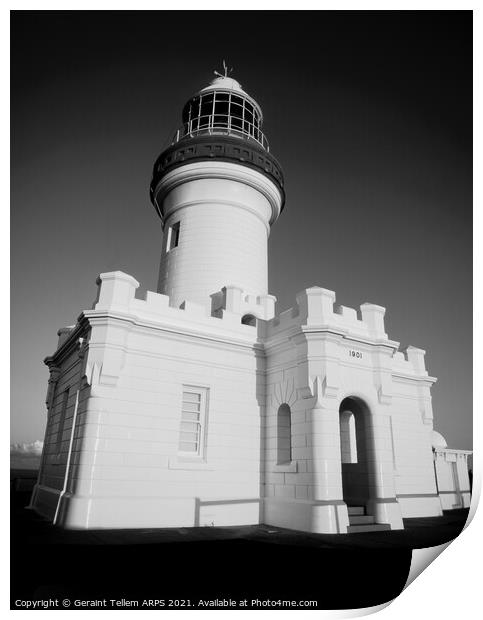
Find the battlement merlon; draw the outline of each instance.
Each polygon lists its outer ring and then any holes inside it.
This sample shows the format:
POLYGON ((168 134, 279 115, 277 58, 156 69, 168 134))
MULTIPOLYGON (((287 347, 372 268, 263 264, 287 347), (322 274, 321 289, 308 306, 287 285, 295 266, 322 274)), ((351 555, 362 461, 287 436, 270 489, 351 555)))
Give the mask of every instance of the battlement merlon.
POLYGON ((61 328, 57 331, 58 339, 57 349, 61 349, 60 348, 69 338, 74 329, 75 329, 76 325, 70 325, 72 326, 68 326, 61 328))
POLYGON ((129 308, 131 300, 135 299, 135 292, 139 286, 139 282, 130 275, 120 271, 100 273, 96 281, 98 288, 98 293, 92 309, 99 310, 115 309, 117 308, 125 310, 129 308))
POLYGON ((334 306, 336 295, 334 291, 314 286, 297 293, 296 297, 299 313, 299 320, 308 326, 329 324, 333 322, 334 306))
POLYGON ((370 332, 375 336, 381 338, 389 338, 385 332, 384 318, 386 310, 384 307, 366 302, 360 306, 362 321, 364 323, 368 326, 370 332))
POLYGON ((403 351, 407 360, 414 368, 417 373, 421 375, 428 375, 426 368, 425 363, 425 357, 426 351, 420 348, 409 345, 403 351))

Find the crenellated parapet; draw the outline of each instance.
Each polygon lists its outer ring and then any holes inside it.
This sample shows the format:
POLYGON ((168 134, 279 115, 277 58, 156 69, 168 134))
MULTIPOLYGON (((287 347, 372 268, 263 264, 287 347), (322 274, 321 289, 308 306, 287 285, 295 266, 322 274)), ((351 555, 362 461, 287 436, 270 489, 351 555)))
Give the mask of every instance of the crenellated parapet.
MULTIPOLYGON (((239 287, 234 285, 225 286, 219 291, 211 295, 211 307, 186 300, 177 307, 172 306, 169 296, 148 291, 143 300, 135 297, 139 283, 131 276, 119 271, 100 274, 97 281, 99 289, 97 298, 93 307, 94 312, 107 311, 134 314, 139 317, 151 320, 160 320, 164 318, 176 320, 201 322, 216 327, 226 326, 230 328, 237 327, 245 328, 254 326, 256 319, 266 320, 273 317, 276 298, 269 294, 256 296, 248 294, 239 287)), ((249 332, 253 335, 253 330, 249 332)))
POLYGON ((276 298, 271 295, 249 295, 238 286, 230 285, 211 295, 211 306, 186 300, 177 307, 171 305, 170 296, 148 291, 143 299, 138 299, 135 295, 139 284, 133 277, 119 271, 100 274, 97 281, 99 289, 92 311, 87 312, 88 316, 105 311, 129 314, 152 322, 168 320, 199 323, 218 329, 240 329, 242 333, 248 333, 252 336, 257 333, 252 329, 247 332, 247 328, 254 327, 257 319, 266 320, 273 317, 276 298))
MULTIPOLYGON (((117 359, 125 345, 128 332, 135 326, 187 334, 192 337, 232 340, 250 347, 256 346, 259 351, 266 350, 278 342, 297 342, 298 335, 313 334, 312 338, 324 335, 323 355, 334 360, 341 355, 337 343, 343 342, 347 348, 359 346, 364 352, 364 364, 371 350, 376 373, 380 402, 389 402, 392 391, 391 376, 427 378, 429 382, 434 382, 425 369, 424 350, 411 346, 398 352, 399 343, 389 339, 384 326, 385 307, 364 302, 359 310, 336 304, 336 296, 333 291, 319 287, 312 287, 299 292, 296 297, 297 305, 275 316, 276 298, 272 295, 250 295, 239 286, 230 284, 211 295, 211 304, 200 304, 186 300, 175 308, 169 296, 149 291, 139 300, 135 294, 140 285, 135 278, 121 271, 101 273, 97 280, 98 292, 92 309, 82 313, 79 319, 99 328, 90 338, 91 359, 99 338, 99 351, 102 343, 111 341, 119 352, 110 354, 117 362, 109 363, 104 350, 102 360, 95 360, 89 367, 103 368, 105 374, 111 365, 109 373, 114 384, 123 364, 117 359), (116 321, 105 327, 105 317, 116 317, 116 321)), ((78 332, 75 325, 59 330, 58 351, 78 332)), ((423 418, 432 419, 430 399, 423 395, 425 401, 423 418)), ((307 344, 307 355, 311 357, 314 345, 307 344)), ((359 362, 356 351, 354 362, 359 362)), ((335 368, 331 374, 337 375, 335 368)))
POLYGON ((267 325, 266 336, 270 338, 291 328, 315 328, 327 330, 365 340, 385 342, 393 346, 398 344, 389 340, 385 331, 384 322, 385 308, 376 304, 365 303, 360 306, 359 314, 355 309, 335 304, 336 298, 335 292, 324 288, 312 287, 298 293, 296 297, 297 305, 272 319, 267 325))
POLYGON ((101 273, 97 279, 98 291, 92 308, 81 313, 75 326, 64 327, 58 331, 59 338, 56 352, 49 359, 56 360, 62 351, 71 349, 80 335, 89 331, 88 352, 85 368, 86 381, 92 388, 99 385, 115 386, 122 373, 126 353, 130 346, 130 335, 134 329, 138 333, 151 334, 157 331, 172 338, 187 338, 200 341, 240 345, 251 349, 255 348, 260 353, 262 346, 259 339, 260 323, 273 316, 276 297, 269 295, 252 296, 235 286, 227 286, 211 296, 211 306, 184 300, 178 307, 172 306, 170 296, 147 291, 143 300, 135 296, 140 284, 135 278, 121 271, 101 273))
MULTIPOLYGON (((425 366, 425 350, 410 346, 400 351, 398 342, 391 340, 386 332, 384 320, 385 308, 377 304, 363 303, 358 310, 342 305, 336 304, 336 295, 334 291, 319 287, 312 287, 299 292, 296 296, 297 305, 275 316, 263 326, 264 343, 269 346, 288 338, 293 338, 298 333, 321 333, 332 334, 344 343, 366 347, 378 347, 378 359, 373 362, 379 369, 380 376, 378 382, 381 402, 389 402, 389 396, 392 391, 389 375, 397 375, 401 377, 409 377, 428 378, 428 382, 432 383, 436 380, 429 376, 425 366)), ((431 418, 429 402, 425 416, 431 418)))

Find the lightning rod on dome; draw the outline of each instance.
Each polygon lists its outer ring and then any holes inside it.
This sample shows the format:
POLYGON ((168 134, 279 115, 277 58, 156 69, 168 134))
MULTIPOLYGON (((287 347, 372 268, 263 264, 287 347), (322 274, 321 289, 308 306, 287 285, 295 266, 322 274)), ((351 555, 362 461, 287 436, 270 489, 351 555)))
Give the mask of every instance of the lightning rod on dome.
POLYGON ((223 58, 223 63, 224 75, 215 70, 214 73, 216 75, 222 78, 226 78, 233 71, 233 67, 232 67, 228 69, 228 68, 224 59, 223 58))

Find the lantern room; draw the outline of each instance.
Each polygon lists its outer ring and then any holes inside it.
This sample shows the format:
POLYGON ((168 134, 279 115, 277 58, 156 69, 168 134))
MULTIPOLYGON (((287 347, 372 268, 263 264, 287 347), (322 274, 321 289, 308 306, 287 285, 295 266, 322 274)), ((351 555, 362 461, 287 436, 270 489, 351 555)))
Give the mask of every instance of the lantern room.
POLYGON ((269 147, 268 142, 262 131, 263 114, 260 107, 255 100, 242 90, 241 86, 235 79, 225 76, 219 76, 189 100, 184 107, 182 115, 183 125, 177 131, 173 139, 173 144, 185 138, 189 138, 200 135, 229 135, 256 142, 268 151, 269 147))

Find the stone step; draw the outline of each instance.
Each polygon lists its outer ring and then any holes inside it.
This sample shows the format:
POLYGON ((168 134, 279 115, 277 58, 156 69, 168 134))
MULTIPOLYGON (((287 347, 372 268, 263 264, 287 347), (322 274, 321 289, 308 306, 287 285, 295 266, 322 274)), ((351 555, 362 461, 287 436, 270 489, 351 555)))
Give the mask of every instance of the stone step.
POLYGON ((363 506, 348 506, 348 512, 349 516, 354 515, 361 515, 359 516, 365 515, 365 507, 363 506))
POLYGON ((370 524, 366 525, 349 525, 347 528, 347 534, 354 533, 374 532, 381 531, 386 531, 391 529, 390 524, 370 524))
POLYGON ((373 524, 375 523, 375 519, 373 516, 367 515, 349 515, 349 521, 350 525, 364 525, 373 524))

